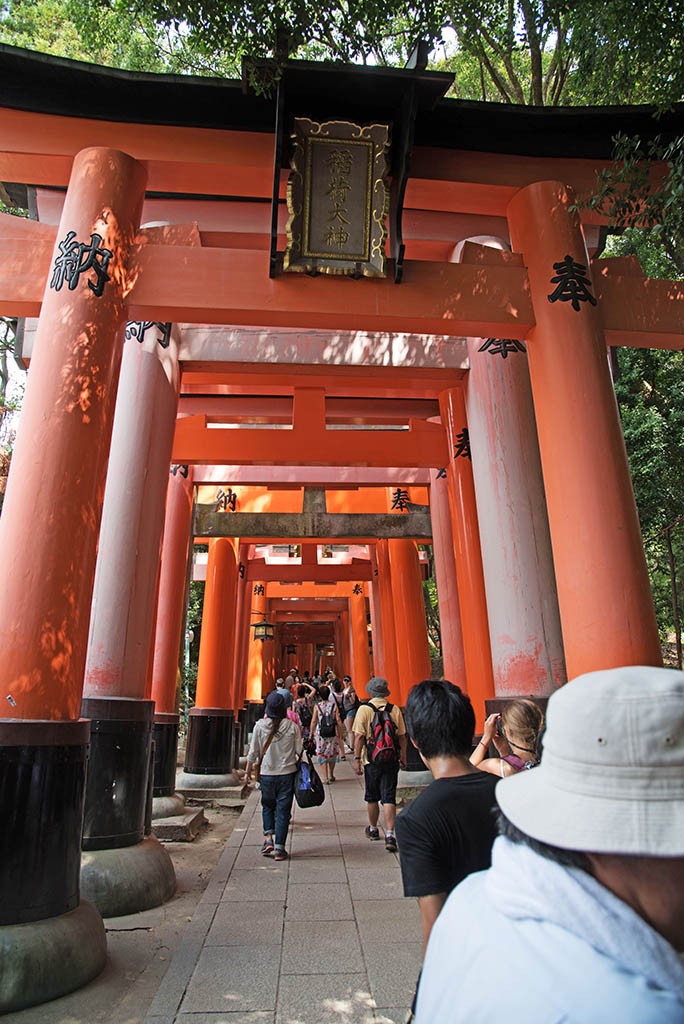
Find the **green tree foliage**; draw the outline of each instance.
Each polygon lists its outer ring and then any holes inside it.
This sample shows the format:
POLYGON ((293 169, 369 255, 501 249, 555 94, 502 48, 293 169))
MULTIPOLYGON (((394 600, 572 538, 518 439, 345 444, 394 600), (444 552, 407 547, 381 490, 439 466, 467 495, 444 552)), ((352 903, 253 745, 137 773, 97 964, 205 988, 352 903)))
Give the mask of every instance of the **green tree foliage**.
MULTIPOLYGON (((663 639, 684 620, 684 352, 654 349, 622 348, 615 352, 617 367, 615 385, 647 558, 657 616, 663 639)), ((677 259, 670 258, 658 232, 628 226, 620 236, 611 237, 606 256, 636 256, 647 276, 668 279, 684 278, 677 259)))
POLYGON ((568 8, 574 8, 572 16, 578 79, 581 83, 581 103, 653 103, 666 107, 684 98, 684 0, 615 0, 599 3, 581 1, 577 3, 568 2, 568 8))
POLYGON ((451 33, 457 44, 454 52, 444 60, 443 66, 456 74, 455 94, 460 97, 522 104, 555 105, 565 98, 577 61, 573 45, 572 26, 573 6, 555 0, 474 0, 455 1, 437 5, 441 12, 442 31, 448 40, 451 33))
POLYGON ((156 21, 153 16, 121 0, 107 0, 93 3, 89 0, 66 0, 65 4, 51 0, 5 0, 0 9, 0 42, 58 56, 136 71, 225 75, 239 75, 239 63, 233 56, 214 52, 207 46, 199 35, 176 31, 172 25, 156 21))

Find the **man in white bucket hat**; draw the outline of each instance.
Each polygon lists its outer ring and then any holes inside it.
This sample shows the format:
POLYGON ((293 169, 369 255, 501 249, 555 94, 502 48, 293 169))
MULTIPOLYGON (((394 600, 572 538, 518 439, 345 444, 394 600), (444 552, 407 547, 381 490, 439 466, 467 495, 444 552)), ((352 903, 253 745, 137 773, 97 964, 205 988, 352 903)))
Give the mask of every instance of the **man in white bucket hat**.
POLYGON ((678 953, 684 952, 684 672, 648 667, 628 667, 589 673, 569 683, 550 698, 541 765, 500 781, 496 788, 501 834, 494 844, 491 869, 469 877, 454 890, 432 930, 417 1000, 416 1024, 490 1024, 505 1017, 531 1024, 684 1024, 684 967, 678 953))

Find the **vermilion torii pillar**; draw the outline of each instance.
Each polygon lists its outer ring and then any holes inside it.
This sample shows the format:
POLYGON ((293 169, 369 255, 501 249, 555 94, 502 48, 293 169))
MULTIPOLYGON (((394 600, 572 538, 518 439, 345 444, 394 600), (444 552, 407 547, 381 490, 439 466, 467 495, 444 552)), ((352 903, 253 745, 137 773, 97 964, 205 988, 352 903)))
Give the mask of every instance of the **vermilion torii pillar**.
POLYGON ((349 672, 349 667, 351 663, 351 638, 350 615, 347 607, 340 614, 340 625, 341 647, 340 656, 336 658, 336 671, 340 677, 349 672))
POLYGON ((150 771, 154 702, 149 699, 154 624, 168 474, 178 401, 178 333, 170 325, 129 324, 123 356, 99 539, 84 687, 83 714, 94 721, 86 792, 83 848, 89 852, 82 865, 82 886, 106 916, 117 916, 150 908, 170 898, 175 890, 175 876, 169 855, 154 836, 144 837, 150 771), (129 851, 112 857, 105 852, 112 849, 129 851))
POLYGON ((349 599, 351 634, 352 661, 350 673, 355 686, 359 686, 362 692, 370 677, 370 660, 368 642, 366 603, 366 598, 361 587, 361 593, 352 593, 349 599))
POLYGON ((212 776, 226 776, 232 771, 232 745, 234 712, 231 706, 233 685, 235 612, 238 568, 234 541, 228 538, 218 538, 210 542, 203 610, 195 707, 190 711, 183 783, 187 781, 187 775, 212 776))
POLYGON ((515 347, 504 354, 488 348, 489 339, 471 338, 467 341, 470 367, 467 380, 466 403, 483 564, 495 691, 497 697, 546 696, 566 681, 563 648, 550 537, 526 353, 515 347))
POLYGON ((251 703, 261 704, 263 691, 265 684, 264 680, 265 674, 264 641, 256 638, 252 627, 262 619, 266 617, 267 606, 266 585, 265 581, 255 581, 247 593, 248 601, 249 644, 247 674, 246 700, 251 703))
MULTIPOLYGON (((377 545, 371 545, 370 552, 373 577, 369 585, 369 606, 371 619, 372 641, 372 674, 383 677, 387 677, 384 665, 385 661, 384 654, 384 638, 382 626, 382 611, 379 581, 379 574, 377 554, 377 545)), ((362 685, 358 680, 360 690, 356 692, 363 692, 362 685)), ((357 680, 354 680, 355 688, 357 684, 357 680)))
POLYGON ((437 587, 444 677, 466 690, 466 681, 460 613, 448 490, 448 482, 446 470, 430 470, 430 506, 435 574, 437 587))
POLYGON ((236 591, 234 662, 232 705, 237 715, 242 712, 245 700, 246 684, 247 657, 249 634, 250 585, 247 578, 247 568, 249 556, 249 545, 245 543, 239 543, 237 556, 238 564, 236 591))
POLYGON ((392 592, 393 586, 388 544, 388 540, 382 539, 376 543, 376 553, 381 607, 382 627, 383 673, 389 684, 392 698, 397 703, 401 703, 396 635, 392 592))
POLYGON ((147 174, 134 159, 112 149, 85 149, 75 158, 42 305, 21 422, 0 523, 0 542, 3 552, 3 586, 0 591, 0 672, 5 717, 0 722, 0 818, 0 919, 5 977, 12 977, 11 991, 3 990, 1 1012, 53 999, 87 982, 105 965, 104 925, 92 906, 78 903, 82 815, 89 722, 79 721, 97 543, 126 316, 127 262, 140 216, 147 174), (41 968, 39 978, 25 944, 34 941, 41 968), (32 939, 12 927, 33 921, 32 939))
POLYGON ((174 800, 176 777, 176 765, 178 738, 177 685, 178 679, 193 503, 193 466, 173 465, 169 472, 160 570, 152 672, 151 695, 155 705, 154 721, 155 763, 154 796, 156 800, 174 800))
POLYGON ((494 697, 494 690, 487 609, 483 574, 479 531, 471 462, 470 444, 463 392, 459 387, 441 393, 440 398, 441 417, 447 436, 450 460, 447 470, 450 493, 455 556, 468 694, 474 707, 479 729, 484 725, 485 700, 494 697))
POLYGON ((416 541, 403 539, 390 539, 388 545, 391 569, 395 627, 397 646, 400 700, 403 705, 410 690, 416 683, 431 677, 431 671, 421 573, 416 541))
POLYGON ((247 577, 250 545, 243 542, 238 545, 237 557, 238 563, 236 594, 234 655, 234 670, 232 696, 232 704, 235 714, 233 757, 234 768, 238 768, 240 758, 243 754, 250 726, 249 717, 249 706, 246 698, 247 674, 250 634, 250 611, 251 585, 247 577))
POLYGON ((589 262, 577 214, 569 210, 573 196, 559 182, 540 182, 520 190, 509 205, 508 216, 513 247, 522 253, 527 266, 535 317, 527 348, 553 550, 568 678, 590 671, 631 664, 662 664, 658 633, 619 416, 608 367, 605 338, 589 269, 589 262))

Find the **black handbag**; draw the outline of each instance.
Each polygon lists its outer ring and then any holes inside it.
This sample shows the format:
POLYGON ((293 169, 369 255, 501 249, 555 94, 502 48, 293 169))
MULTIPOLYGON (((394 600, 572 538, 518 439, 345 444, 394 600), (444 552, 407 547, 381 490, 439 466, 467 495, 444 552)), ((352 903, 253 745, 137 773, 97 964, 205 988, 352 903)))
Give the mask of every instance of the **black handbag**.
POLYGON ((300 757, 295 775, 294 794, 298 806, 304 808, 321 806, 325 800, 325 790, 322 782, 313 764, 310 754, 307 751, 306 758, 300 757))

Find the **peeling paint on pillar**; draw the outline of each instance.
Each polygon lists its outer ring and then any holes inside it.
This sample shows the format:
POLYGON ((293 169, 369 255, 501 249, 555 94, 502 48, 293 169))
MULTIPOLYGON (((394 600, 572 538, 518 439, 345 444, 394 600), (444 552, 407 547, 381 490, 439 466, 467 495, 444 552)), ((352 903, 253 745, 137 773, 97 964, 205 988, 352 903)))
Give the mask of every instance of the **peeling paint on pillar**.
POLYGON ((564 657, 552 554, 527 359, 524 352, 509 353, 506 359, 483 348, 484 339, 468 339, 470 366, 465 393, 490 633, 495 692, 497 696, 547 695, 565 681, 564 657))

